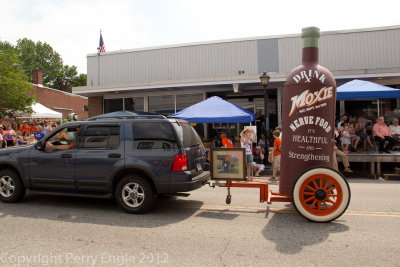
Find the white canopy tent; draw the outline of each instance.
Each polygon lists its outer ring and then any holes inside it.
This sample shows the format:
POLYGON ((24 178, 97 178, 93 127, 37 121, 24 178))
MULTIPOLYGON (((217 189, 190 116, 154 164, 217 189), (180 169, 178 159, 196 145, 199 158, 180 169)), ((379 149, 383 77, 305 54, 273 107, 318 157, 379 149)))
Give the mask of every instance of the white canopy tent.
POLYGON ((33 105, 32 103, 32 108, 33 112, 31 113, 20 114, 17 118, 32 118, 37 119, 35 118, 52 119, 62 119, 62 113, 52 110, 39 103, 34 103, 33 105))

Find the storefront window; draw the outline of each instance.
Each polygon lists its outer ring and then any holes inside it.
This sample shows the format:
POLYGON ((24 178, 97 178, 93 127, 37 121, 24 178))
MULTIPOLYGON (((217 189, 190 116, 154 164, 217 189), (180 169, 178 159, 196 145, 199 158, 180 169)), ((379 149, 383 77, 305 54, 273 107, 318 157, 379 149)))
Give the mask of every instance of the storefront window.
POLYGON ((135 111, 144 111, 144 98, 142 97, 131 97, 133 98, 128 98, 108 99, 104 99, 104 113, 108 113, 118 111, 124 110, 135 111))
POLYGON ((123 98, 120 98, 116 99, 104 99, 104 113, 108 113, 112 112, 119 111, 123 110, 123 98))
POLYGON ((165 95, 167 96, 151 96, 147 99, 149 99, 149 112, 152 113, 164 115, 170 115, 175 113, 175 96, 165 95))
POLYGON ((379 115, 385 116, 385 120, 389 122, 398 116, 396 108, 397 106, 396 99, 383 99, 377 100, 348 100, 344 101, 344 110, 340 110, 340 101, 338 101, 336 106, 337 110, 336 115, 336 120, 339 121, 340 119, 340 113, 345 113, 349 115, 349 120, 356 121, 357 116, 361 116, 375 123, 376 119, 379 115))
MULTIPOLYGON (((267 103, 267 107, 268 113, 269 115, 274 114, 276 114, 277 106, 276 99, 270 98, 269 98, 267 103)), ((258 110, 262 115, 266 114, 264 112, 264 98, 255 98, 256 109, 256 113, 258 110)))
POLYGON ((192 94, 180 95, 176 95, 176 112, 177 112, 186 108, 190 106, 198 103, 202 101, 203 101, 203 94, 199 93, 201 94, 192 94))
POLYGON ((124 98, 125 110, 134 111, 144 111, 144 98, 142 97, 133 97, 131 98, 124 98))
POLYGON ((254 112, 254 98, 234 98, 232 99, 227 99, 228 102, 235 104, 251 112, 254 112))

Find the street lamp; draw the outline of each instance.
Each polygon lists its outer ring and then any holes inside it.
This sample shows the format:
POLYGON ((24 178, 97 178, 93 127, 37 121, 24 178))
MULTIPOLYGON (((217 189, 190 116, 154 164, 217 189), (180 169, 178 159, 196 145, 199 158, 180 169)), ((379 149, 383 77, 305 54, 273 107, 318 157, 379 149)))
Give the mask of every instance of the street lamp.
POLYGON ((265 116, 266 122, 265 120, 266 126, 266 131, 265 135, 268 131, 269 125, 269 117, 267 109, 268 96, 267 93, 267 88, 270 78, 270 77, 266 72, 262 72, 264 73, 261 73, 260 78, 261 84, 263 85, 264 89, 264 110, 265 116))

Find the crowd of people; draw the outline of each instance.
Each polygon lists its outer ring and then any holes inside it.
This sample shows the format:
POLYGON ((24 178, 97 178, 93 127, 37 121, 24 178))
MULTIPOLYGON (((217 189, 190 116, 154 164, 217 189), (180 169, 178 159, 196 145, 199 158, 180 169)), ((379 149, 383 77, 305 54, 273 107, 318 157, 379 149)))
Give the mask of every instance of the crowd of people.
POLYGON ((338 132, 336 140, 340 145, 340 149, 346 154, 362 150, 364 151, 375 150, 374 142, 375 142, 379 153, 390 153, 400 139, 400 128, 398 118, 393 119, 390 126, 386 125, 384 115, 377 118, 375 123, 360 116, 355 119, 350 119, 349 115, 344 114, 337 126, 337 132, 338 132), (367 125, 369 125, 370 130, 367 131, 367 125))
POLYGON ((10 123, 6 126, 4 122, 0 124, 0 148, 4 148, 9 147, 22 145, 33 144, 40 140, 45 136, 50 134, 61 122, 52 122, 48 120, 37 120, 27 121, 23 120, 19 125, 15 124, 14 129, 10 123))
MULTIPOLYGON (((352 152, 359 151, 367 151, 383 153, 390 153, 400 140, 400 127, 398 118, 393 119, 389 127, 385 122, 385 118, 382 116, 378 117, 375 122, 367 119, 361 116, 350 119, 350 115, 344 114, 334 130, 336 142, 333 149, 332 167, 339 172, 337 157, 340 157, 344 167, 344 172, 352 173, 347 155, 352 152)), ((259 134, 258 139, 251 128, 245 128, 239 137, 228 136, 224 133, 219 136, 215 135, 210 148, 218 147, 233 148, 245 148, 246 174, 247 177, 258 176, 268 167, 272 167, 272 180, 279 180, 282 128, 279 126, 272 131, 272 138, 268 139, 263 133, 259 134)))

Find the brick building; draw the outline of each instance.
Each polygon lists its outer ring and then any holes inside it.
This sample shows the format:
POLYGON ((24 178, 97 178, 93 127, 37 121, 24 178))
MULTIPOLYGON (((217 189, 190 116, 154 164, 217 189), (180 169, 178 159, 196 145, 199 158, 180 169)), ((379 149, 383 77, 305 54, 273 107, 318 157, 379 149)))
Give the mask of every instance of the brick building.
POLYGON ((38 97, 38 102, 43 105, 55 111, 59 112, 63 114, 63 119, 67 119, 68 115, 74 113, 78 115, 79 121, 88 117, 88 113, 87 109, 88 105, 88 98, 86 97, 50 88, 43 86, 43 70, 33 70, 33 89, 30 93, 31 95, 36 94, 38 97))

